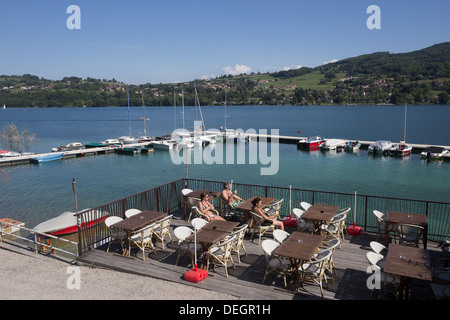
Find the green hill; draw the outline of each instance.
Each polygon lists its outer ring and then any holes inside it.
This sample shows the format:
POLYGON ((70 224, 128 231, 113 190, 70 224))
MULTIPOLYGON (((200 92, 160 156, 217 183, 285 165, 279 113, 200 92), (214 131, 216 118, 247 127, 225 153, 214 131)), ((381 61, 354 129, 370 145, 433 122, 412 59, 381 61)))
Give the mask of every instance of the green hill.
POLYGON ((10 107, 44 107, 123 106, 127 104, 126 88, 130 87, 130 102, 132 106, 139 106, 143 104, 151 106, 173 106, 173 92, 185 91, 185 105, 195 105, 194 84, 197 89, 201 105, 210 105, 223 104, 226 91, 228 103, 239 105, 270 105, 279 104, 294 105, 329 104, 448 104, 450 100, 450 41, 422 49, 407 53, 376 52, 346 59, 314 68, 303 67, 299 69, 269 73, 232 76, 228 75, 208 80, 199 80, 178 84, 156 84, 129 85, 112 80, 87 78, 67 77, 57 81, 52 81, 28 74, 20 76, 0 76, 0 105, 4 104, 10 107))

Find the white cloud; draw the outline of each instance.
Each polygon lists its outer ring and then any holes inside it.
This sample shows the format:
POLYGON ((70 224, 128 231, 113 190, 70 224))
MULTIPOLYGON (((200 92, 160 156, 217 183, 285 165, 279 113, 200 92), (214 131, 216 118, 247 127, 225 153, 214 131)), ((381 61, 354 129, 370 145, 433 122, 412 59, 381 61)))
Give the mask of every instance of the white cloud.
POLYGON ((223 68, 222 69, 226 75, 237 75, 249 73, 251 72, 251 68, 245 65, 241 65, 237 64, 233 67, 232 66, 228 66, 223 68))
POLYGON ((333 60, 325 61, 321 64, 324 65, 337 62, 340 60, 335 59, 331 59, 333 60))

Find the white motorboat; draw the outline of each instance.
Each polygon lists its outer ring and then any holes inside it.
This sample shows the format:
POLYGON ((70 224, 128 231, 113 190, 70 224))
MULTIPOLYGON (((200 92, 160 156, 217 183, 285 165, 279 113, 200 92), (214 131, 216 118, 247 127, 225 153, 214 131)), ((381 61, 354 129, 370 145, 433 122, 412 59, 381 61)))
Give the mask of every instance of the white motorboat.
POLYGON ((389 152, 392 146, 392 145, 391 141, 383 140, 379 140, 374 143, 370 145, 369 144, 368 151, 369 153, 380 154, 384 154, 389 152))
POLYGON ((299 149, 312 150, 310 151, 317 150, 318 150, 320 146, 324 143, 325 139, 323 137, 319 136, 314 136, 308 138, 299 140, 299 141, 297 144, 297 148, 299 149))
POLYGON ((354 152, 359 150, 361 146, 361 143, 359 141, 355 140, 351 140, 349 141, 348 141, 345 147, 345 150, 348 152, 354 152))
MULTIPOLYGON (((57 236, 62 235, 74 233, 78 231, 78 229, 76 213, 72 212, 64 212, 56 217, 43 222, 34 227, 33 230, 39 234, 43 234, 43 233, 57 236)), ((99 214, 93 215, 88 215, 90 216, 89 220, 82 223, 81 228, 86 228, 94 226, 104 221, 109 215, 107 212, 99 212, 99 214)), ((86 209, 82 211, 90 210, 86 209)))
POLYGON ((450 152, 443 147, 431 146, 426 148, 421 152, 421 157, 422 159, 433 160, 441 160, 450 152))
POLYGON ((61 146, 53 148, 52 147, 52 152, 66 151, 77 150, 85 148, 85 147, 82 143, 78 142, 73 142, 66 145, 61 146))
POLYGON ((325 142, 319 147, 323 150, 341 150, 346 146, 348 141, 343 139, 327 139, 329 140, 325 140, 325 142))
POLYGON ((139 142, 136 138, 129 136, 121 136, 120 138, 119 136, 119 141, 120 141, 124 144, 135 144, 139 142))
POLYGON ((400 143, 393 145, 390 149, 390 155, 397 156, 403 156, 410 155, 412 150, 412 146, 407 144, 403 141, 400 142, 400 143))
POLYGON ((173 149, 176 144, 177 146, 177 142, 173 140, 156 140, 151 143, 154 145, 155 149, 168 150, 169 150, 173 149))
POLYGON ((0 157, 17 157, 22 155, 22 153, 13 151, 5 150, 0 150, 0 157))
POLYGON ((139 143, 142 142, 149 142, 153 141, 153 138, 143 135, 145 136, 138 136, 137 139, 139 143))
POLYGON ((120 145, 120 141, 117 139, 106 139, 106 140, 99 142, 101 144, 105 146, 107 146, 120 145))

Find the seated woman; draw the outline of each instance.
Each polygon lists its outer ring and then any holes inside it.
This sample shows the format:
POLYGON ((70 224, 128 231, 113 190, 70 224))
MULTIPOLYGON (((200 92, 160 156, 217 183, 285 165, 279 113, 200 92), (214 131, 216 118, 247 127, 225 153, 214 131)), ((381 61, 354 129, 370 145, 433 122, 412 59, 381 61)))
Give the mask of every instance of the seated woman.
POLYGON ((257 214, 262 217, 265 221, 260 225, 264 226, 273 224, 276 228, 278 228, 282 230, 284 230, 284 225, 282 221, 278 221, 275 216, 270 216, 270 217, 265 214, 265 212, 262 207, 262 200, 259 198, 255 198, 252 202, 253 207, 252 207, 251 211, 257 214))
POLYGON ((219 216, 219 214, 212 204, 209 201, 209 197, 207 194, 203 193, 200 196, 200 200, 198 204, 198 207, 201 212, 209 218, 209 221, 215 220, 219 220, 224 221, 226 220, 219 216))

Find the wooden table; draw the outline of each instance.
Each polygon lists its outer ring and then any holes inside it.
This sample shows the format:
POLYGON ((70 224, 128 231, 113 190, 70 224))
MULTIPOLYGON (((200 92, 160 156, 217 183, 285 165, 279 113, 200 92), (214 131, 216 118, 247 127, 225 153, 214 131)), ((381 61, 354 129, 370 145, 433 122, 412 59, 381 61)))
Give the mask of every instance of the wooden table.
POLYGON ((427 247, 427 241, 428 225, 427 216, 422 214, 418 214, 399 212, 395 212, 389 211, 386 216, 385 223, 385 238, 384 243, 387 247, 389 240, 389 232, 388 232, 390 224, 408 224, 418 226, 424 227, 423 234, 423 239, 424 249, 428 248, 427 247))
POLYGON ((262 202, 262 209, 276 200, 275 198, 261 197, 255 196, 251 198, 239 204, 239 205, 234 208, 238 210, 244 211, 244 215, 246 219, 248 222, 252 221, 252 217, 250 213, 251 210, 253 206, 252 201, 257 198, 260 198, 262 202))
POLYGON ((274 250, 273 254, 287 258, 290 260, 290 271, 291 275, 290 288, 295 291, 298 289, 299 279, 298 268, 303 262, 311 260, 325 237, 321 235, 304 233, 302 232, 294 232, 274 250))
POLYGON ((201 228, 201 230, 207 230, 209 229, 217 231, 226 232, 230 232, 234 230, 238 225, 239 227, 239 222, 229 221, 213 220, 201 228))
POLYGON ((334 217, 339 209, 339 206, 330 205, 322 204, 314 204, 302 215, 302 219, 312 220, 315 226, 314 229, 315 232, 320 230, 322 223, 329 221, 334 217))
POLYGON ((201 189, 197 189, 197 190, 191 192, 183 196, 184 212, 184 219, 186 219, 186 215, 187 199, 190 198, 195 198, 200 199, 201 194, 204 193, 210 196, 215 198, 219 197, 220 200, 219 208, 218 212, 222 213, 222 197, 220 197, 221 193, 219 190, 219 192, 206 190, 201 189))
POLYGON ((128 243, 128 249, 123 252, 123 256, 130 256, 131 246, 131 241, 129 240, 132 232, 140 229, 167 216, 167 213, 162 212, 150 211, 143 211, 137 214, 111 225, 112 228, 121 229, 127 233, 128 243))
POLYGON ((400 276, 399 299, 408 299, 410 292, 412 279, 418 279, 427 281, 431 281, 431 268, 429 254, 427 250, 418 248, 394 244, 390 244, 388 248, 384 269, 384 272, 394 275, 400 276))

